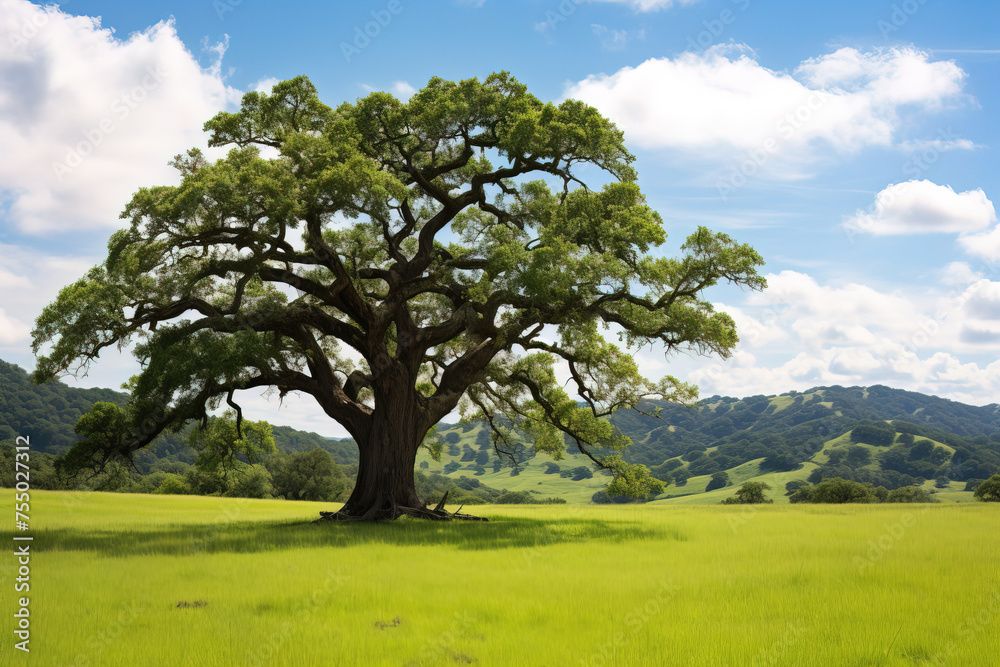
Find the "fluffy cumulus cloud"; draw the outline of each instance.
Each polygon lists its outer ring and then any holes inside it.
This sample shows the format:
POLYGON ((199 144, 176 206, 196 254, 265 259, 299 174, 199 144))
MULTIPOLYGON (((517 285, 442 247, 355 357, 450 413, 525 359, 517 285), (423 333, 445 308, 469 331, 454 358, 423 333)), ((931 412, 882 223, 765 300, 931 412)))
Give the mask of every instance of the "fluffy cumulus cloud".
POLYGON ((901 183, 890 185, 878 193, 869 211, 859 211, 844 223, 847 229, 879 235, 917 234, 924 233, 964 233, 979 232, 987 228, 997 220, 994 206, 981 188, 958 193, 949 186, 936 184, 927 180, 911 180, 901 183))
POLYGON ((737 308, 717 303, 718 308, 733 315, 742 339, 733 357, 728 360, 683 359, 681 376, 701 386, 702 395, 775 393, 827 384, 854 385, 886 384, 979 404, 994 402, 1000 393, 1000 361, 995 361, 1000 347, 1000 284, 951 266, 956 279, 960 273, 974 280, 950 291, 937 293, 889 293, 854 283, 838 285, 821 284, 807 274, 786 271, 768 276, 769 288, 763 293, 753 293, 737 308))
POLYGON ((401 80, 393 83, 391 90, 396 96, 405 101, 417 92, 415 88, 406 81, 401 80))
MULTIPOLYGON (((769 155, 780 154, 785 161, 807 161, 814 159, 817 145, 847 154, 868 146, 897 146, 902 112, 907 108, 929 113, 963 101, 964 71, 951 61, 932 61, 929 53, 910 48, 896 47, 864 52, 849 47, 803 62, 792 72, 774 71, 760 64, 749 46, 729 44, 715 46, 702 53, 685 52, 674 58, 657 58, 608 74, 593 75, 566 88, 565 95, 592 104, 617 123, 631 140, 649 149, 679 149, 713 157, 723 156, 731 158, 733 151, 764 151, 769 155)), ((950 148, 971 148, 971 142, 952 141, 950 148)))
POLYGON ((967 253, 981 258, 992 264, 1000 261, 1000 225, 995 225, 992 229, 979 233, 965 235, 957 239, 959 243, 967 253))
MULTIPOLYGON (((0 193, 7 202, 6 221, 25 233, 36 234, 118 226, 118 215, 132 192, 141 186, 171 181, 176 177, 165 163, 173 155, 205 142, 201 127, 206 120, 238 99, 237 92, 223 83, 219 63, 205 70, 181 42, 171 22, 163 22, 122 39, 100 25, 100 19, 68 15, 55 6, 40 7, 24 0, 0 0, 0 84, 0 143, 5 149, 0 156, 0 193)), ((214 47, 214 55, 220 57, 224 47, 214 47)))

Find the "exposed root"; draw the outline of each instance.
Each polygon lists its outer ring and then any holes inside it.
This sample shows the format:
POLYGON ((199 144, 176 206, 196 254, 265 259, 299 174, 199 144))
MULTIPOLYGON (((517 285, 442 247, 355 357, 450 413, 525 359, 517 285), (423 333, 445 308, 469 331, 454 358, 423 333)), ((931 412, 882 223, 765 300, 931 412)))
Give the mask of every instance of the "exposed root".
POLYGON ((413 507, 394 505, 390 508, 378 509, 373 509, 361 515, 348 514, 341 510, 336 512, 320 511, 320 518, 313 523, 328 521, 369 521, 390 520, 405 515, 439 521, 462 520, 487 522, 488 518, 461 513, 462 506, 458 511, 450 512, 444 509, 444 503, 447 497, 447 493, 434 508, 425 507, 413 507))

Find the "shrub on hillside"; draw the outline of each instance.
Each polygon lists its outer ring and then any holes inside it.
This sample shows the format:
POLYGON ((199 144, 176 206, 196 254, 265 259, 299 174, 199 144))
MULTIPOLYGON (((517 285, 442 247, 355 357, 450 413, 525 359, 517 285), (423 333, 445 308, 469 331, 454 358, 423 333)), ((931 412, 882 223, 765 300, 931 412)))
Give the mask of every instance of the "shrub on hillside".
POLYGON ((793 480, 786 483, 785 488, 785 495, 791 496, 798 489, 809 484, 809 482, 802 480, 793 480))
POLYGON ((895 433, 892 429, 885 425, 869 424, 863 424, 853 428, 850 440, 855 443, 863 443, 871 445, 887 447, 892 445, 895 439, 895 433))
POLYGON ((764 492, 771 489, 769 485, 763 482, 746 482, 740 488, 735 495, 725 499, 721 502, 726 505, 737 504, 764 504, 773 503, 773 500, 767 497, 764 492))
POLYGON ((828 503, 833 504, 856 503, 875 503, 880 502, 875 489, 871 484, 852 481, 840 478, 830 478, 815 484, 803 486, 796 490, 790 497, 790 503, 828 503))
POLYGON ((706 492, 727 486, 731 483, 728 474, 725 472, 718 472, 713 474, 706 487, 706 492))
POLYGON ((909 486, 893 490, 889 492, 885 502, 890 503, 936 503, 941 502, 936 498, 934 498, 932 494, 917 486, 909 486))
POLYGON ((974 497, 979 500, 986 502, 1000 502, 1000 472, 993 475, 978 486, 974 493, 974 497))

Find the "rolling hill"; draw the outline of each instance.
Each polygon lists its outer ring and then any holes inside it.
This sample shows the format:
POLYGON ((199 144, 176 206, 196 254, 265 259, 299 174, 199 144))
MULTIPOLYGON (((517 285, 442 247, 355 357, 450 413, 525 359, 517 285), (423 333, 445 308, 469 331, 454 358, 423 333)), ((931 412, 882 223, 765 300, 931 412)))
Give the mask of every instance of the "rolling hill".
MULTIPOLYGON (((645 406, 643 412, 659 411, 659 417, 634 411, 618 411, 611 420, 634 442, 624 455, 629 462, 645 464, 670 487, 653 503, 718 502, 743 481, 767 481, 774 499, 782 502, 786 482, 840 476, 894 488, 919 482, 933 488, 936 479, 948 479, 938 491, 964 500, 966 481, 986 478, 1000 467, 1000 405, 972 406, 941 398, 879 385, 870 387, 819 387, 803 392, 741 398, 712 396, 691 407, 664 403, 645 406), (706 492, 706 486, 716 473, 725 473, 730 485, 706 492)), ((584 502, 603 489, 609 479, 569 442, 564 458, 557 461, 526 446, 515 469, 501 462, 492 450, 488 431, 482 422, 440 425, 436 433, 444 446, 439 462, 422 449, 417 456, 417 470, 501 489, 561 497, 571 502, 584 502)), ((8 441, 19 433, 30 433, 42 450, 58 455, 76 441, 73 424, 96 401, 125 402, 127 395, 108 389, 75 389, 58 382, 35 387, 24 370, 0 360, 0 441, 8 441)), ((302 451, 318 447, 328 450, 339 464, 349 465, 357 461, 357 449, 352 440, 336 440, 278 425, 273 434, 281 452, 302 451)), ((180 434, 163 435, 151 450, 153 456, 194 459, 180 434)))

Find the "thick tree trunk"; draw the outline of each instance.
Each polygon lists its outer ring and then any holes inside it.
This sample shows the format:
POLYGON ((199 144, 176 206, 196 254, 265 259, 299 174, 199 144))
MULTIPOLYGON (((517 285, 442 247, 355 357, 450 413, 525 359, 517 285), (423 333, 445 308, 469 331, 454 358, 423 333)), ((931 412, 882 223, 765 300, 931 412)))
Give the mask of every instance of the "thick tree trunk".
POLYGON ((368 443, 358 443, 360 455, 358 474, 353 492, 339 513, 344 517, 365 520, 394 519, 402 514, 401 508, 420 509, 425 506, 417 496, 414 484, 414 471, 416 452, 420 442, 411 424, 407 424, 401 419, 390 424, 391 419, 375 419, 368 443))
POLYGON ((485 520, 467 515, 445 511, 442 504, 432 509, 427 507, 416 494, 414 475, 416 453, 431 425, 420 405, 413 378, 401 373, 392 380, 384 375, 373 388, 375 395, 375 407, 367 433, 355 435, 359 450, 359 468, 354 489, 344 506, 338 512, 321 512, 322 520, 379 521, 409 515, 441 520, 456 518, 462 519, 485 520))
POLYGON ((451 513, 443 509, 443 502, 434 508, 427 508, 415 492, 414 473, 416 453, 428 429, 426 423, 411 396, 395 397, 383 394, 376 404, 379 408, 373 416, 367 438, 359 439, 359 468, 354 490, 344 506, 338 512, 321 512, 321 520, 379 521, 409 515, 438 520, 460 519, 485 521, 486 519, 456 512, 451 513))

